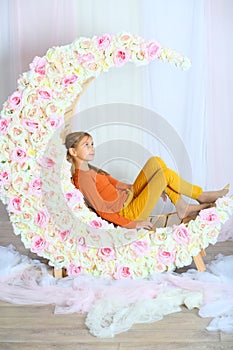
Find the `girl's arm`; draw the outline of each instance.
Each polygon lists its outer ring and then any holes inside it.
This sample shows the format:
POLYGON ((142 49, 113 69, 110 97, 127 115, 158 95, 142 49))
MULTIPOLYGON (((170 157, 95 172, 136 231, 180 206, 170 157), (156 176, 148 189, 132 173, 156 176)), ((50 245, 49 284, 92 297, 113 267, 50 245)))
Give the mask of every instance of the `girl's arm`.
POLYGON ((127 228, 136 228, 137 224, 137 222, 136 221, 132 221, 124 217, 117 212, 114 213, 104 212, 97 211, 98 215, 102 218, 116 225, 121 226, 127 228))
POLYGON ((132 185, 130 184, 125 183, 121 182, 109 175, 107 175, 110 183, 114 185, 116 188, 117 189, 123 189, 121 190, 127 189, 131 189, 132 187, 132 185))

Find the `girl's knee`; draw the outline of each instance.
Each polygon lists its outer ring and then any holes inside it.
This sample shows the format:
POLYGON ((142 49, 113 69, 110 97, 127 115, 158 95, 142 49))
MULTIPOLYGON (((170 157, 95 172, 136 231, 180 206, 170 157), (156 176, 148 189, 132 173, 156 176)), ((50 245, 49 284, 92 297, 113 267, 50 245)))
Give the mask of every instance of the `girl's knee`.
POLYGON ((166 168, 166 164, 165 163, 160 157, 156 156, 151 156, 153 157, 149 158, 149 162, 156 163, 156 164, 160 163, 159 164, 162 168, 166 168))

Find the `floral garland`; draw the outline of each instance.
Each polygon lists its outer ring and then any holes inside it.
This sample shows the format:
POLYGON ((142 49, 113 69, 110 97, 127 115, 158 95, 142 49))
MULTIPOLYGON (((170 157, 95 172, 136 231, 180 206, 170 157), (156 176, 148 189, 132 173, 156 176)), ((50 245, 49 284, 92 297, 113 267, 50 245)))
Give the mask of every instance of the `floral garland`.
POLYGON ((58 268, 66 267, 68 274, 88 273, 98 276, 106 276, 117 279, 126 278, 146 277, 155 272, 161 272, 190 264, 193 256, 197 255, 201 249, 215 243, 221 227, 233 210, 232 200, 228 198, 218 199, 216 208, 203 210, 197 218, 186 226, 182 224, 177 226, 158 229, 154 233, 143 230, 130 230, 119 227, 115 227, 99 217, 85 206, 82 194, 70 183, 70 165, 66 160, 66 152, 59 135, 64 128, 64 113, 82 90, 82 84, 88 79, 96 76, 112 67, 120 67, 130 61, 137 65, 146 64, 155 59, 169 62, 183 69, 189 68, 191 64, 188 58, 162 46, 155 40, 147 41, 142 38, 126 33, 117 35, 106 34, 99 37, 87 38, 80 38, 69 45, 49 49, 44 57, 35 57, 30 66, 30 71, 23 73, 18 82, 18 88, 3 105, 0 121, 0 198, 6 206, 16 235, 20 234, 25 247, 49 260, 49 264, 58 268))

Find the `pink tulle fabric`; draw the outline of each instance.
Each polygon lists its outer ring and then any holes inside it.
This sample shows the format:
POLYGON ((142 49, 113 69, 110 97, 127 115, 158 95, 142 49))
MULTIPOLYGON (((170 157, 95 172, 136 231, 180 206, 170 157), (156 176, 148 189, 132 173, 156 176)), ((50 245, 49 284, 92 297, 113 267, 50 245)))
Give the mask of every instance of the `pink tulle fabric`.
POLYGON ((6 247, 0 247, 0 300, 15 304, 28 305, 32 304, 36 305, 55 304, 55 314, 86 313, 86 325, 89 329, 90 333, 97 337, 112 337, 116 334, 126 331, 135 323, 154 322, 160 320, 167 314, 180 311, 183 304, 190 309, 199 307, 199 316, 204 317, 212 317, 213 319, 207 328, 209 330, 220 330, 224 332, 233 333, 233 256, 218 255, 214 261, 207 265, 207 271, 199 273, 193 268, 182 274, 170 273, 157 274, 146 280, 109 280, 80 274, 79 276, 57 279, 52 276, 48 266, 36 260, 32 260, 18 253, 12 245, 6 247))

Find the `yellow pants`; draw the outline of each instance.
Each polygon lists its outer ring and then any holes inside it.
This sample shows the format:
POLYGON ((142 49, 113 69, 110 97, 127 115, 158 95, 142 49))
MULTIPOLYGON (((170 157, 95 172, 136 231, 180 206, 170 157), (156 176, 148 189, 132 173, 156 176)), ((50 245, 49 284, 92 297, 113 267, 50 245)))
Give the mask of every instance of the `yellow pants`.
POLYGON ((182 194, 196 200, 202 192, 202 188, 188 182, 183 179, 174 171, 166 166, 165 162, 160 158, 155 156, 150 158, 146 163, 138 175, 132 187, 133 195, 131 201, 121 209, 120 214, 121 215, 128 218, 133 221, 136 220, 146 220, 152 211, 159 199, 163 191, 167 194, 173 204, 176 204, 180 198, 181 193, 182 194))

